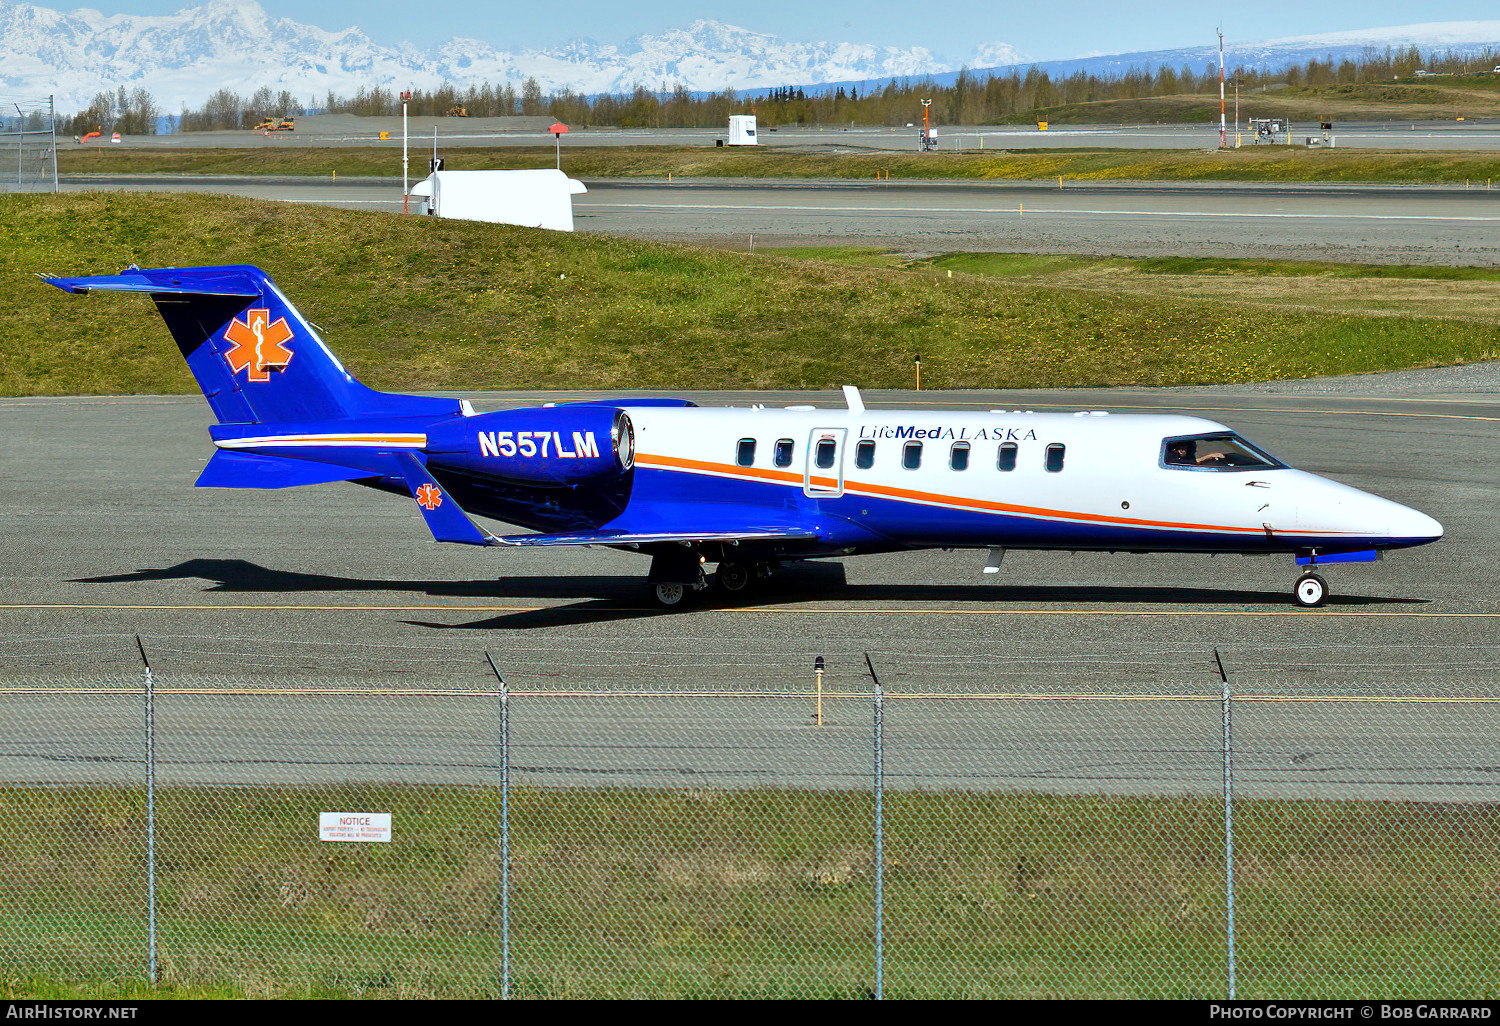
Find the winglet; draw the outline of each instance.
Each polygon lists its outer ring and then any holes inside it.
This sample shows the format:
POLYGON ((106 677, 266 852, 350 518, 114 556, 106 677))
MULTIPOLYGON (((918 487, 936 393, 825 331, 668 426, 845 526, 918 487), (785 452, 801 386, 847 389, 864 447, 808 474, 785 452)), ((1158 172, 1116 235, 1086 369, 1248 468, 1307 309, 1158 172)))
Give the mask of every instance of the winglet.
POLYGON ((497 543, 496 539, 476 525, 473 521, 430 474, 422 463, 410 452, 391 453, 411 491, 435 540, 439 541, 483 546, 497 543))

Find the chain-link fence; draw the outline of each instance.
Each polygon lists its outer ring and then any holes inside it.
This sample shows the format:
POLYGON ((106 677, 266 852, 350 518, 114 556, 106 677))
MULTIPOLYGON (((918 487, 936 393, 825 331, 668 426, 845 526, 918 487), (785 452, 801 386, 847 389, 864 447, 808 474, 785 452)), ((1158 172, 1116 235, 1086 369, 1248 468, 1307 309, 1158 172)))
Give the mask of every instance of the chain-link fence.
MULTIPOLYGON (((1017 665, 932 667, 894 652, 832 654, 818 673, 810 651, 736 667, 694 668, 666 648, 558 674, 542 650, 443 655, 350 652, 344 663, 289 644, 257 665, 224 658, 234 641, 100 638, 0 644, 0 968, 12 978, 114 981, 141 977, 250 994, 502 997, 1494 997, 1500 899, 1500 708, 1492 686, 1313 681, 1284 653, 1226 652, 1223 675, 1211 649, 1141 651, 1156 686, 1065 668, 1023 675, 1017 665), (323 815, 389 816, 389 832, 371 841, 325 840, 323 815), (347 669, 365 661, 407 668, 384 679, 347 669)), ((1500 666, 1495 645, 1473 665, 1500 666)))
POLYGON ((56 152, 56 118, 54 98, 16 98, 0 96, 0 192, 58 191, 56 152))

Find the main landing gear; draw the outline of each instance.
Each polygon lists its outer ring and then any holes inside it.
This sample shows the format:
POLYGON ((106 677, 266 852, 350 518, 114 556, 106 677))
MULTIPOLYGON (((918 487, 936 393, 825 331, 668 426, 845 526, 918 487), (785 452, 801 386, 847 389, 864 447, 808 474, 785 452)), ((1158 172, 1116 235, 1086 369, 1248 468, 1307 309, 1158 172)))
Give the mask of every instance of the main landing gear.
POLYGON ((673 582, 663 582, 652 585, 652 593, 656 603, 663 608, 673 608, 679 606, 686 597, 690 590, 699 590, 701 586, 697 587, 673 582))
POLYGON ((736 593, 744 591, 750 584, 756 575, 751 566, 745 564, 729 562, 723 562, 718 565, 714 578, 717 586, 725 592, 736 593))
MULTIPOLYGON (((654 562, 652 573, 648 579, 655 604, 662 608, 671 609, 681 607, 690 595, 706 590, 710 585, 710 578, 704 574, 701 564, 664 560, 660 566, 654 562)), ((728 596, 737 596, 745 592, 757 581, 768 577, 772 571, 769 563, 750 563, 720 562, 711 580, 714 587, 728 596)))
POLYGON ((1309 572, 1299 578, 1294 588, 1294 599, 1297 605, 1304 608, 1314 608, 1323 606, 1329 597, 1329 590, 1325 580, 1315 573, 1309 572))

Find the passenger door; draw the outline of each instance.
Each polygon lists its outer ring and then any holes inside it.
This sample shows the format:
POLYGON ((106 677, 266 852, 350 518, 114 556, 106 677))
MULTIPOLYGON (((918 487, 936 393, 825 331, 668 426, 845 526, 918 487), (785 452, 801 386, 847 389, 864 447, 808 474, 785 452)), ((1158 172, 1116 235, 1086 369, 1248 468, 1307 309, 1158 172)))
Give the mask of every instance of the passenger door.
POLYGON ((843 494, 843 453, 847 432, 846 428, 814 428, 810 434, 807 448, 804 481, 804 493, 811 498, 837 498, 843 494))

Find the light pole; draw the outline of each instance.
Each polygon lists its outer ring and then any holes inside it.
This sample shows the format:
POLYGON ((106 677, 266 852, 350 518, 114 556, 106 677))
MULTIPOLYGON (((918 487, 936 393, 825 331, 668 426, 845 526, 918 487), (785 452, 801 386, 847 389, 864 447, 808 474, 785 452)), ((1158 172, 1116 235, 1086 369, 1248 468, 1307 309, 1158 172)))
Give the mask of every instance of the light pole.
POLYGON ((1225 119, 1225 74, 1224 63, 1223 34, 1221 28, 1218 32, 1220 77, 1219 81, 1220 103, 1220 149, 1227 148, 1227 143, 1225 119))
POLYGON ((403 129, 403 157, 402 161, 403 173, 403 213, 408 213, 409 190, 408 185, 408 133, 407 129, 408 123, 407 114, 411 93, 408 89, 400 94, 402 105, 403 129))
POLYGON ((928 150, 930 138, 930 125, 929 118, 930 108, 932 101, 931 99, 922 99, 923 113, 924 122, 920 150, 924 152, 928 150))

